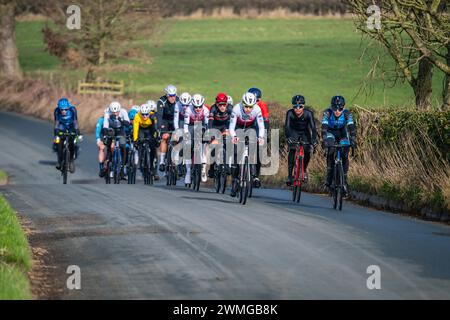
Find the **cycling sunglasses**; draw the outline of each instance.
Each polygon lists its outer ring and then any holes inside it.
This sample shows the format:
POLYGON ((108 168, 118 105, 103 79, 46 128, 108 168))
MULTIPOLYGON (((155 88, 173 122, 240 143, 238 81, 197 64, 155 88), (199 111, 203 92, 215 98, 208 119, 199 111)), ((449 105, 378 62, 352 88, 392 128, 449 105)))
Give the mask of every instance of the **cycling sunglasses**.
POLYGON ((338 105, 340 106, 332 106, 333 111, 337 111, 337 110, 341 111, 344 110, 344 106, 338 105))
POLYGON ((204 107, 202 106, 196 106, 193 108, 197 109, 201 109, 204 107))
POLYGON ((171 97, 176 97, 177 95, 176 94, 170 95, 170 94, 166 96, 171 97))
POLYGON ((297 109, 302 109, 306 106, 302 104, 297 104, 292 106, 294 107, 292 108, 297 109))
POLYGON ((144 117, 148 117, 151 115, 147 113, 148 114, 141 114, 143 118, 144 117))
POLYGON ((245 105, 244 108, 249 109, 253 109, 253 106, 249 106, 245 105))

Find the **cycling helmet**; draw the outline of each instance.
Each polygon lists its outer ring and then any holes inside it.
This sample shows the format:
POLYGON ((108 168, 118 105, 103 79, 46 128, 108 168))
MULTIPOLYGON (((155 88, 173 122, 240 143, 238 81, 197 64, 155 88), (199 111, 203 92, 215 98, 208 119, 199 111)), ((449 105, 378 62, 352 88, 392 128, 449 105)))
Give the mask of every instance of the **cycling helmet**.
POLYGON ((195 94, 192 98, 192 103, 194 106, 195 107, 202 107, 204 105, 205 99, 201 94, 195 94))
POLYGON ((247 91, 252 93, 256 96, 258 100, 262 98, 262 94, 261 90, 255 87, 251 88, 247 91))
POLYGON ((331 100, 331 107, 334 109, 343 109, 345 106, 345 101, 344 97, 340 95, 335 95, 337 96, 333 96, 331 100))
POLYGON ((177 88, 176 87, 172 85, 169 85, 165 88, 164 93, 168 96, 176 96, 177 92, 177 88))
POLYGON ((109 110, 111 113, 120 112, 121 108, 121 104, 118 102, 117 101, 113 101, 109 106, 109 110))
POLYGON ((228 98, 226 94, 224 93, 219 93, 216 98, 215 103, 218 105, 228 104, 228 98))
POLYGON ((129 116, 130 120, 134 120, 136 113, 138 113, 140 109, 140 107, 136 105, 134 105, 130 110, 128 114, 129 114, 129 116))
POLYGON ((67 98, 61 98, 58 102, 57 107, 58 105, 58 108, 62 110, 66 110, 70 108, 71 105, 70 104, 67 98))
POLYGON ((180 101, 182 105, 186 105, 185 106, 190 104, 192 100, 192 98, 190 94, 186 92, 182 93, 180 97, 180 101))
POLYGON ((250 92, 246 92, 243 96, 242 98, 242 102, 244 106, 247 106, 252 107, 257 103, 257 99, 256 95, 250 92))
POLYGON ((140 113, 143 115, 147 115, 149 114, 151 110, 150 111, 150 106, 148 104, 144 104, 140 106, 140 113))
POLYGON ((146 104, 149 106, 150 110, 150 112, 156 112, 157 110, 157 103, 156 105, 155 101, 151 100, 148 100, 146 104))
POLYGON ((140 110, 140 106, 138 105, 133 105, 131 108, 130 112, 133 111, 139 111, 140 110))
POLYGON ((300 95, 296 95, 292 97, 292 106, 305 105, 305 100, 304 96, 300 95))
POLYGON ((227 98, 227 100, 228 104, 233 105, 233 98, 232 97, 228 95, 227 98))

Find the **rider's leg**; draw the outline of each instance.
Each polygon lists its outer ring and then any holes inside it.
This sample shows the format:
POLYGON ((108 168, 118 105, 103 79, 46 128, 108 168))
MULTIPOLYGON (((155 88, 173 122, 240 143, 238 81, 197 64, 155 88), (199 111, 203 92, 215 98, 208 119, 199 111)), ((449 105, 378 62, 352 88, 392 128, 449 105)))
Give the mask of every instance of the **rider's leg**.
POLYGON ((57 163, 56 167, 59 171, 61 169, 63 153, 63 138, 62 138, 57 145, 57 163))
POLYGON ((305 181, 308 181, 308 174, 307 170, 311 157, 313 149, 312 146, 308 145, 304 147, 304 169, 305 181))
POLYGON ((347 176, 349 168, 349 147, 344 147, 343 149, 342 160, 344 175, 344 191, 346 195, 348 190, 347 176))
POLYGON ((327 153, 327 171, 326 186, 329 187, 331 186, 333 178, 334 164, 334 155, 335 149, 333 148, 328 148, 327 153))
POLYGON ((105 145, 101 139, 99 139, 97 140, 97 144, 99 151, 98 155, 99 169, 99 175, 102 176, 104 172, 105 151, 105 145))
POLYGON ((167 133, 162 134, 162 138, 160 146, 160 159, 159 163, 160 167, 159 170, 161 171, 165 171, 165 165, 164 167, 165 157, 167 152, 168 146, 168 140, 170 137, 171 136, 167 133))
POLYGON ((189 159, 186 159, 185 162, 186 169, 185 182, 186 184, 190 184, 191 182, 191 162, 193 162, 189 159))
POLYGON ((291 146, 289 146, 288 163, 288 175, 287 180, 288 184, 292 184, 293 180, 293 172, 295 164, 295 154, 296 152, 295 147, 291 146))

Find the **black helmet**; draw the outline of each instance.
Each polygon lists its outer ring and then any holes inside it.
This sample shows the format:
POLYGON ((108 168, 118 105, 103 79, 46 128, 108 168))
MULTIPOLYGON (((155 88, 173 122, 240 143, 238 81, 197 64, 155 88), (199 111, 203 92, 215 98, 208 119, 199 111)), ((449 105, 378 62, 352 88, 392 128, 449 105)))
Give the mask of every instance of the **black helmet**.
POLYGON ((345 101, 344 97, 340 95, 335 95, 337 96, 333 96, 331 100, 331 107, 334 109, 343 109, 345 106, 345 101))
POLYGON ((304 96, 300 95, 296 95, 292 97, 292 106, 303 105, 304 107, 305 103, 305 99, 304 96))

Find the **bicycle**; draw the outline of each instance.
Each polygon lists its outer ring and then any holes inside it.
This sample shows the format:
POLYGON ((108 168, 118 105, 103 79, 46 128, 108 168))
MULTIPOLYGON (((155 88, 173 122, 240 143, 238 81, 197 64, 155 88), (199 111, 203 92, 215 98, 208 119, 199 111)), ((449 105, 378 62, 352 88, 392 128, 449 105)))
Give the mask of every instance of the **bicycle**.
POLYGON ((153 185, 154 181, 154 162, 156 151, 156 143, 155 139, 151 138, 144 138, 140 140, 139 146, 139 151, 140 167, 142 171, 144 179, 144 185, 153 185))
POLYGON ((342 159, 343 148, 348 146, 340 144, 335 144, 329 147, 334 148, 334 165, 332 181, 330 189, 331 189, 331 195, 333 199, 333 208, 342 211, 344 189, 345 188, 344 173, 342 159))
POLYGON ((136 174, 137 170, 136 159, 136 149, 132 140, 130 137, 127 138, 129 147, 127 151, 127 161, 126 165, 128 180, 128 184, 135 184, 136 182, 136 174))
POLYGON ((301 140, 293 143, 296 147, 296 151, 294 159, 295 159, 294 168, 294 177, 292 189, 292 201, 299 203, 300 201, 302 190, 302 184, 305 179, 304 156, 304 147, 312 144, 306 143, 301 140))
POLYGON ((173 146, 172 141, 169 141, 168 145, 168 149, 165 161, 165 165, 166 185, 169 186, 176 186, 176 185, 178 178, 178 172, 177 166, 172 159, 173 146))
POLYGON ((242 156, 241 163, 239 166, 239 175, 238 179, 233 179, 233 184, 232 188, 236 191, 240 204, 245 205, 249 196, 252 192, 252 181, 251 170, 249 162, 249 138, 247 135, 245 138, 244 151, 242 156))
POLYGON ((107 140, 112 144, 107 143, 107 154, 105 168, 105 180, 106 184, 111 184, 111 178, 113 178, 114 184, 120 184, 121 179, 122 175, 123 162, 121 149, 126 143, 125 136, 114 136, 108 135, 107 140), (113 145, 112 154, 110 148, 111 144, 113 145))
MULTIPOLYGON (((63 178, 63 184, 67 184, 69 168, 70 161, 72 157, 71 156, 69 139, 75 139, 76 133, 70 132, 66 130, 65 132, 59 132, 58 136, 63 138, 63 151, 61 167, 61 174, 63 178)), ((75 144, 75 140, 73 143, 75 144)))
POLYGON ((225 145, 226 138, 226 134, 223 134, 223 142, 224 140, 223 149, 223 157, 222 162, 224 162, 219 164, 215 163, 214 166, 214 186, 216 193, 220 193, 224 194, 226 189, 227 183, 227 178, 229 174, 227 170, 226 169, 226 143, 225 145))
MULTIPOLYGON (((192 155, 192 168, 191 175, 192 181, 191 185, 194 191, 198 192, 199 190, 201 180, 202 164, 199 164, 195 163, 195 152, 193 152, 192 155)), ((201 143, 199 153, 200 151, 202 155, 203 149, 203 143, 202 145, 201 143)))

